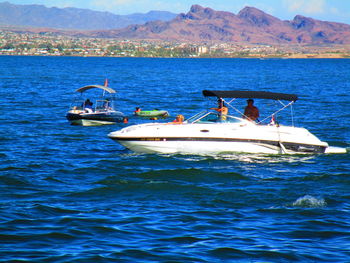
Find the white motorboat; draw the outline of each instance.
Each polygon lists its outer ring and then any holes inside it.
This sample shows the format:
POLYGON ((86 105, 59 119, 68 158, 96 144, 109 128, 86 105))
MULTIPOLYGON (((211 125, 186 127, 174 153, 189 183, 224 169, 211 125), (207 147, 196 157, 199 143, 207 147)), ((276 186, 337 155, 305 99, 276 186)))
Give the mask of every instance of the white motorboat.
POLYGON ((115 110, 114 101, 115 103, 115 96, 116 91, 108 86, 107 79, 104 86, 100 85, 90 85, 82 87, 75 91, 80 93, 79 97, 74 99, 73 103, 71 105, 69 110, 66 115, 66 118, 70 121, 72 125, 95 126, 113 124, 124 121, 125 117, 123 113, 119 111, 115 110), (86 96, 83 96, 84 92, 92 89, 102 90, 102 96, 97 97, 95 101, 91 102, 86 96))
MULTIPOLYGON (((181 123, 149 123, 130 126, 108 134, 109 137, 129 149, 135 152, 146 153, 158 153, 167 154, 171 153, 190 154, 211 155, 231 153, 252 153, 275 154, 295 154, 336 153, 345 153, 347 149, 336 147, 330 147, 327 143, 320 140, 306 129, 292 126, 286 126, 275 123, 263 124, 263 121, 259 122, 252 121, 242 117, 237 117, 229 115, 224 116, 217 112, 208 110, 197 114, 181 123)), ((226 104, 233 108, 232 103, 236 98, 256 98, 288 101, 288 104, 283 104, 283 107, 272 114, 267 118, 273 118, 279 112, 287 107, 292 105, 298 98, 296 95, 279 93, 252 91, 213 91, 203 90, 203 96, 214 96, 224 100, 226 104), (231 98, 231 101, 227 101, 223 98, 231 98)))

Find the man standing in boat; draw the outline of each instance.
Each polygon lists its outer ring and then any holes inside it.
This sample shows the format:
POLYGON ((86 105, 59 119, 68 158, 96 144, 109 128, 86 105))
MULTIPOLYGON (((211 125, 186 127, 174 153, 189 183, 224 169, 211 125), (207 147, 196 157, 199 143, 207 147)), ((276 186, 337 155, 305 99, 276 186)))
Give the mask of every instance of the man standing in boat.
POLYGON ((247 119, 251 121, 255 121, 257 120, 259 116, 259 112, 258 108, 253 105, 254 104, 254 100, 252 99, 248 99, 247 102, 248 105, 245 108, 244 114, 243 118, 247 119))

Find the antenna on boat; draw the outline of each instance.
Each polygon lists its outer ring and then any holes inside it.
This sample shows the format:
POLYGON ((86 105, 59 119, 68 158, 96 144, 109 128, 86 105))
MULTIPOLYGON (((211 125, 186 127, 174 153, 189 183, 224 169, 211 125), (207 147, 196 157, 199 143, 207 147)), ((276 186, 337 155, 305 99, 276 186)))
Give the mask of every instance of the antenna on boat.
MULTIPOLYGON (((105 78, 104 85, 104 87, 108 87, 108 80, 109 79, 105 78)), ((103 98, 105 95, 105 90, 103 90, 103 98)))
POLYGON ((291 114, 292 122, 292 126, 294 126, 294 116, 293 105, 292 103, 290 109, 291 107, 291 114))

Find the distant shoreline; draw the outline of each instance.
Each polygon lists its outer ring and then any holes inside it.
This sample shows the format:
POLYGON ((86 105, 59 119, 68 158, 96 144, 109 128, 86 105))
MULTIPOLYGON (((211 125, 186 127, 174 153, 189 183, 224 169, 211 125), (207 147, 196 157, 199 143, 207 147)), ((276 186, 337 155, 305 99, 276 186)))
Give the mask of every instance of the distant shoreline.
POLYGON ((14 56, 21 57, 67 57, 96 58, 100 57, 107 58, 152 58, 177 59, 181 58, 182 59, 258 59, 262 60, 273 59, 350 59, 350 55, 346 54, 342 55, 322 54, 315 55, 313 54, 305 54, 301 55, 297 54, 293 54, 289 56, 260 56, 262 57, 256 56, 220 56, 214 57, 216 56, 209 56, 187 57, 180 57, 158 56, 109 56, 87 55, 50 55, 52 54, 39 55, 27 54, 29 55, 17 54, 0 54, 0 56, 5 57, 5 56, 12 57, 16 57, 14 56))
POLYGON ((103 38, 78 38, 54 35, 18 33, 0 30, 0 55, 37 56, 108 57, 143 57, 147 58, 151 57, 164 58, 258 58, 262 59, 273 58, 286 58, 290 59, 295 58, 350 58, 350 45, 337 44, 312 46, 310 45, 281 45, 259 44, 235 43, 228 42, 210 43, 168 42, 142 39, 138 40, 127 40, 103 38))

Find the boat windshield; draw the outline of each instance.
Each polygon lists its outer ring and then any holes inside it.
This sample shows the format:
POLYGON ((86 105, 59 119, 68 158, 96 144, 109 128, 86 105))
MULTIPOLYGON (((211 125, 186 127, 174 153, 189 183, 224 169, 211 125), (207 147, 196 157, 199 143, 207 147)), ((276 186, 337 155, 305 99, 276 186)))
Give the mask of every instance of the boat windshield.
POLYGON ((70 107, 71 109, 82 110, 84 109, 84 105, 85 101, 80 99, 81 100, 77 99, 75 100, 74 100, 70 107))
POLYGON ((103 110, 112 110, 114 108, 113 101, 107 99, 104 99, 100 100, 96 100, 96 107, 95 109, 100 111, 103 110))
POLYGON ((73 101, 70 108, 76 110, 84 110, 85 108, 89 108, 94 111, 100 111, 98 112, 105 111, 114 110, 114 101, 109 99, 99 99, 97 100, 91 105, 90 106, 86 104, 86 100, 82 99, 77 99, 73 101))
POLYGON ((220 116, 220 114, 216 112, 211 112, 203 111, 191 117, 186 121, 189 123, 216 123, 220 122, 227 123, 232 123, 241 122, 241 119, 230 115, 220 116))

